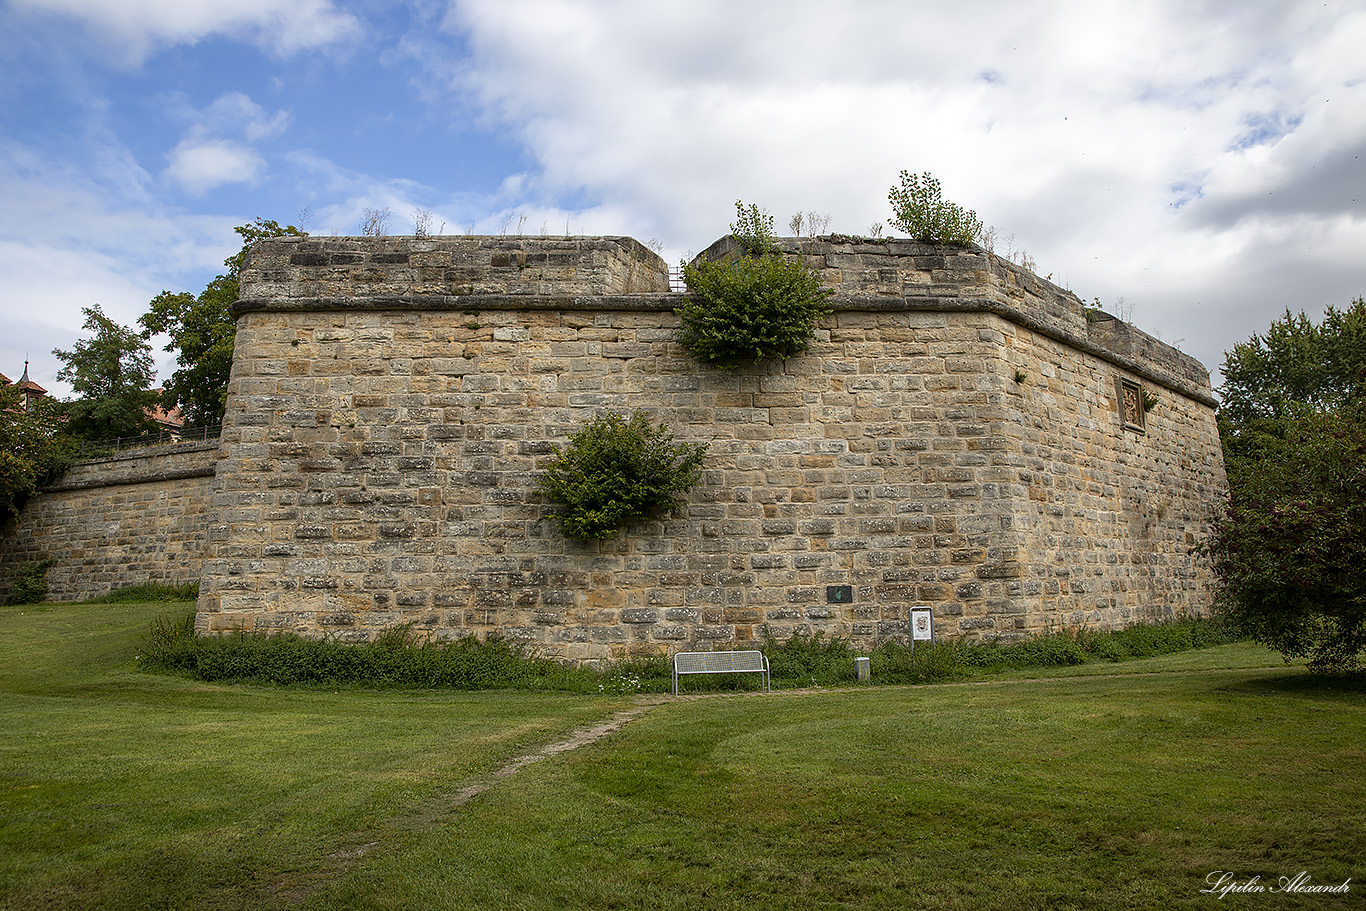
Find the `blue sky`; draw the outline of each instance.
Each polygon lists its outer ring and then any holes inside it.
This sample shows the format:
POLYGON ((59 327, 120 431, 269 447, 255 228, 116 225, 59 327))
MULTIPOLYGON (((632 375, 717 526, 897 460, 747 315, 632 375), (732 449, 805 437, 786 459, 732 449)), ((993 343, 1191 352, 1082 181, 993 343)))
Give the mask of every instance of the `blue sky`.
POLYGON ((672 263, 725 234, 737 197, 770 209, 781 229, 798 210, 829 214, 831 231, 862 234, 891 215, 885 198, 901 169, 933 172, 949 197, 997 228, 996 252, 1029 254, 1040 273, 1218 368, 1225 351, 1289 308, 1317 315, 1366 291, 1366 2, 908 2, 904 0, 367 0, 0 0, 0 370, 14 379, 28 356, 32 378, 62 395, 53 347, 69 348, 81 333, 81 307, 93 304, 130 326, 160 290, 201 290, 238 246, 231 227, 265 216, 323 234, 357 234, 365 209, 390 209, 390 234, 412 233, 415 213, 426 210, 443 233, 626 234, 657 243, 672 263))

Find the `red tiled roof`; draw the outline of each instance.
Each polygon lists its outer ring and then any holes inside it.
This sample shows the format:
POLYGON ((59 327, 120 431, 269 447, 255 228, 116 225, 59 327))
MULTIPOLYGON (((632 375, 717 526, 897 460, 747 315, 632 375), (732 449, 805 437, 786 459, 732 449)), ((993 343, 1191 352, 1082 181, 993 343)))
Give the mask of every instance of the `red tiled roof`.
MULTIPOLYGON (((185 420, 178 406, 174 407, 169 412, 158 406, 146 410, 147 416, 160 426, 168 428, 179 428, 184 425, 185 420)), ((158 388, 157 392, 162 391, 158 388)))

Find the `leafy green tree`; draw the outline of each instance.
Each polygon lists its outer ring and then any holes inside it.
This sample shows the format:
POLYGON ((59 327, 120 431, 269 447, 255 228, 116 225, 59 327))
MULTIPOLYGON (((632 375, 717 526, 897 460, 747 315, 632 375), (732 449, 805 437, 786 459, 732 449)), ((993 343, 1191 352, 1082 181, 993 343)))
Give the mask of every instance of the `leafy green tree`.
POLYGON ((1345 311, 1329 307, 1321 324, 1288 311, 1265 332, 1237 345, 1226 353, 1219 419, 1230 489, 1228 510, 1216 520, 1209 547, 1220 583, 1219 608, 1251 635, 1289 657, 1308 657, 1312 669, 1331 670, 1355 667, 1366 644, 1366 426, 1366 304, 1358 297, 1345 311))
POLYGON ((1262 436, 1254 458, 1241 458, 1230 471, 1230 501, 1207 544, 1220 585, 1218 608, 1252 637, 1290 657, 1307 657, 1312 671, 1339 671, 1357 668, 1366 642, 1366 399, 1359 397, 1335 411, 1307 411, 1286 419, 1282 434, 1262 436))
POLYGON ((159 395, 151 388, 155 372, 149 344, 136 333, 107 317, 98 305, 82 309, 86 317, 83 327, 91 336, 76 343, 70 351, 54 349, 53 354, 66 365, 57 374, 59 379, 70 382, 78 398, 65 405, 68 431, 74 436, 88 440, 100 440, 141 435, 156 429, 148 413, 159 404, 159 395))
POLYGON ((1335 410, 1360 394, 1366 382, 1366 302, 1359 296, 1344 311, 1329 306, 1321 323, 1316 324, 1302 312, 1293 316, 1288 309, 1282 319, 1274 321, 1265 335, 1255 335, 1226 353, 1223 368, 1225 382, 1220 391, 1220 428, 1231 471, 1236 471, 1243 460, 1258 461, 1261 446, 1284 436, 1289 421, 1309 411, 1335 410))
POLYGON ((560 522, 565 535, 582 541, 609 537, 625 524, 641 520, 678 505, 676 496, 689 490, 700 478, 700 468, 708 447, 702 443, 673 444, 673 432, 652 425, 644 412, 636 412, 628 419, 613 413, 604 414, 571 436, 568 446, 557 450, 557 457, 537 485, 546 498, 566 507, 552 517, 560 522))
POLYGON ((178 368, 164 384, 163 400, 167 409, 178 406, 189 425, 212 425, 222 421, 237 324, 228 311, 239 295, 239 275, 249 247, 258 240, 284 235, 307 236, 295 226, 281 227, 276 221, 258 218, 251 224, 233 228, 243 239, 243 248, 223 262, 229 271, 214 278, 200 294, 163 291, 150 302, 149 309, 139 320, 145 339, 160 333, 170 336, 165 351, 176 351, 178 368))
POLYGON ((187 424, 199 426, 221 423, 235 337, 235 321, 229 316, 229 307, 238 297, 237 280, 219 275, 197 297, 187 292, 173 293, 165 290, 151 300, 149 310, 139 319, 145 339, 160 333, 168 334, 171 340, 164 350, 177 352, 177 368, 163 384, 163 400, 168 409, 179 406, 187 424))
POLYGON ((889 223, 907 233, 911 239, 927 243, 965 246, 977 242, 982 235, 983 225, 975 212, 942 200, 941 183, 927 172, 918 177, 904 170, 900 172, 901 187, 892 187, 888 196, 895 215, 889 223))
POLYGON ((731 232, 746 252, 736 259, 710 260, 684 266, 683 277, 691 295, 676 310, 682 324, 680 340, 694 357, 728 370, 746 361, 791 357, 807 349, 818 320, 830 312, 826 302, 832 291, 824 286, 819 274, 799 259, 788 259, 776 250, 773 234, 773 218, 752 205, 747 208, 737 200, 737 221, 731 225, 731 232))
POLYGON ((62 430, 62 421, 56 401, 44 398, 25 406, 23 394, 17 385, 0 385, 0 522, 17 514, 25 499, 37 491, 40 486, 58 477, 74 459, 74 446, 62 430))

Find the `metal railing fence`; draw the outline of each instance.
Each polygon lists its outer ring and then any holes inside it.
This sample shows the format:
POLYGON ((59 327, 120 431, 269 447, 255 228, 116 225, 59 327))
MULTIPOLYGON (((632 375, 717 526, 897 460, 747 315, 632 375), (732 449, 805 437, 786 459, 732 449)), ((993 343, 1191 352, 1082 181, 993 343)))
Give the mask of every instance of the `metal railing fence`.
POLYGON ((137 436, 123 437, 97 441, 81 441, 79 448, 79 457, 85 459, 129 449, 171 444, 204 441, 217 438, 221 435, 222 424, 172 429, 162 429, 156 433, 137 436))

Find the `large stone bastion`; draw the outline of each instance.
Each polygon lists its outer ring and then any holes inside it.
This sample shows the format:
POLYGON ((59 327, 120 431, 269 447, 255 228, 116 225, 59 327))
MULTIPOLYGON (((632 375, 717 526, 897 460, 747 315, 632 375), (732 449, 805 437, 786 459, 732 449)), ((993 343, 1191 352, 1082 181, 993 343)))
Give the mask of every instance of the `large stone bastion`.
MULTIPOLYGON (((1198 362, 1115 319, 1086 309, 1075 296, 982 249, 838 237, 779 241, 784 255, 806 259, 836 292, 808 354, 728 371, 699 364, 680 347, 665 263, 629 237, 279 238, 254 245, 242 271, 237 334, 198 609, 200 631, 277 630, 362 640, 401 624, 435 637, 502 635, 566 660, 590 661, 820 633, 866 644, 907 634, 910 608, 933 608, 937 637, 1015 637, 1056 628, 1105 628, 1206 610, 1211 568, 1194 552, 1225 486, 1208 373, 1198 362), (684 440, 710 444, 703 480, 675 512, 591 545, 564 538, 534 486, 539 473, 574 431, 603 411, 644 411, 684 440)), ((723 237, 704 256, 735 255, 734 240, 723 237)))

